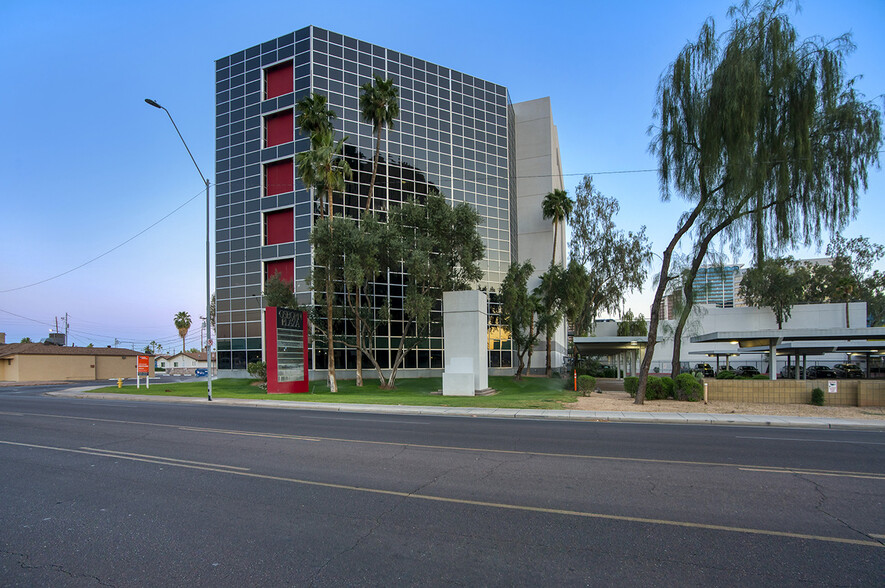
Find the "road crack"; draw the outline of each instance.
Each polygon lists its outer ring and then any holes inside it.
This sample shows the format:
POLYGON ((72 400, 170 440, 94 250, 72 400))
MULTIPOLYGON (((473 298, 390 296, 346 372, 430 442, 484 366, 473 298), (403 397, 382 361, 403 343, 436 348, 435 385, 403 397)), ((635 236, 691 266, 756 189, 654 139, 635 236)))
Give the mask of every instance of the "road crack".
POLYGON ((17 565, 24 570, 49 570, 58 572, 74 579, 87 579, 92 580, 100 585, 115 588, 116 585, 105 582, 96 576, 88 574, 80 574, 68 571, 63 566, 56 564, 33 565, 29 563, 30 559, 30 555, 21 553, 4 550, 0 550, 0 554, 12 556, 18 558, 17 565))

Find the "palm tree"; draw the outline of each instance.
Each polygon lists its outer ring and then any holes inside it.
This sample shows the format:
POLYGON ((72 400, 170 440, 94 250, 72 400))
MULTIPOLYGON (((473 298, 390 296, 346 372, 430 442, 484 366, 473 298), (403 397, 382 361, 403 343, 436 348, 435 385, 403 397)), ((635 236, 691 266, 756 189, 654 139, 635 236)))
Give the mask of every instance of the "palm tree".
POLYGON ((337 116, 334 110, 331 110, 328 106, 326 97, 320 94, 313 93, 307 96, 296 103, 295 108, 297 113, 296 122, 306 136, 313 138, 315 134, 321 131, 332 130, 332 122, 337 116))
POLYGON ((179 311, 174 318, 174 324, 177 329, 182 340, 182 352, 185 352, 185 338, 192 323, 192 320, 189 314, 185 311, 179 311))
MULTIPOLYGON (((343 156, 344 144, 347 137, 335 143, 332 129, 323 129, 313 134, 311 139, 312 149, 296 154, 299 175, 306 186, 326 191, 327 195, 329 216, 332 216, 333 191, 344 191, 346 180, 351 178, 351 168, 343 156)), ((320 207, 320 217, 324 216, 322 207, 320 207)))
POLYGON ((556 249, 556 245, 558 238, 558 227, 561 222, 570 217, 573 209, 573 202, 569 199, 566 190, 556 189, 546 195, 543 201, 543 219, 552 219, 554 230, 553 253, 552 257, 551 265, 555 263, 556 249))
POLYGON ((376 135, 376 144, 373 164, 373 168, 365 211, 371 210, 373 194, 380 157, 381 135, 383 127, 393 128, 395 119, 399 116, 398 91, 392 79, 383 80, 380 76, 375 75, 374 80, 374 85, 368 82, 361 86, 363 91, 359 100, 362 116, 365 121, 372 124, 376 135))

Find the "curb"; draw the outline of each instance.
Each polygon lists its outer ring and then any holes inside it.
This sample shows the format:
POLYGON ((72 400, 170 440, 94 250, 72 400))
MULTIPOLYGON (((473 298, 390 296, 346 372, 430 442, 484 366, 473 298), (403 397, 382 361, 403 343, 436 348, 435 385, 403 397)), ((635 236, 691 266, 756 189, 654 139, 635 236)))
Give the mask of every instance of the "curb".
MULTIPOLYGON (((785 417, 765 415, 745 415, 706 413, 632 412, 589 411, 583 410, 480 408, 333 403, 215 398, 213 405, 352 413, 370 413, 433 416, 444 416, 597 422, 750 426, 762 426, 825 429, 847 429, 885 432, 885 420, 831 419, 820 417, 785 417)), ((126 400, 136 402, 159 402, 193 404, 207 404, 207 400, 203 398, 105 393, 86 393, 96 387, 79 387, 61 391, 45 392, 46 396, 111 400, 126 400)))

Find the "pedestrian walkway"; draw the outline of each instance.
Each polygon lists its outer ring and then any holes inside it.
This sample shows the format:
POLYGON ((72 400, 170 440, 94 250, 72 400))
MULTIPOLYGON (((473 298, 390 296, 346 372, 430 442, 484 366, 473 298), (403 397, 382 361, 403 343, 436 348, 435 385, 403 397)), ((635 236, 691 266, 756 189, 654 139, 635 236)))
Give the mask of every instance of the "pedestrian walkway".
MULTIPOLYGON (((735 414, 653 412, 636 412, 535 409, 488 408, 389 405, 306 402, 292 401, 215 398, 211 405, 326 411, 332 412, 471 417, 536 419, 605 422, 762 426, 871 430, 885 432, 885 420, 841 419, 836 418, 735 414)), ((48 395, 81 398, 198 404, 209 404, 206 398, 103 393, 88 393, 95 387, 81 387, 48 393, 48 395)))

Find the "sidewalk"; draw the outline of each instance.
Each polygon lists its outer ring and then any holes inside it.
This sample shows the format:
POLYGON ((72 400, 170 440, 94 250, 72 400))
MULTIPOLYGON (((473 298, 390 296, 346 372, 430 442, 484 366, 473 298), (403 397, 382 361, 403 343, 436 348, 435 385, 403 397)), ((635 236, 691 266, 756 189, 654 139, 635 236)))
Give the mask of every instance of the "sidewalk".
MULTIPOLYGON (((871 420, 812 417, 699 413, 589 411, 580 410, 486 408, 414 406, 369 404, 356 404, 217 398, 210 405, 327 411, 335 412, 499 418, 544 419, 578 421, 674 424, 706 424, 753 426, 767 426, 828 429, 853 429, 885 432, 885 420, 871 420)), ((52 396, 150 402, 164 402, 198 404, 209 404, 205 398, 102 393, 87 393, 95 387, 79 387, 45 394, 52 396)))

